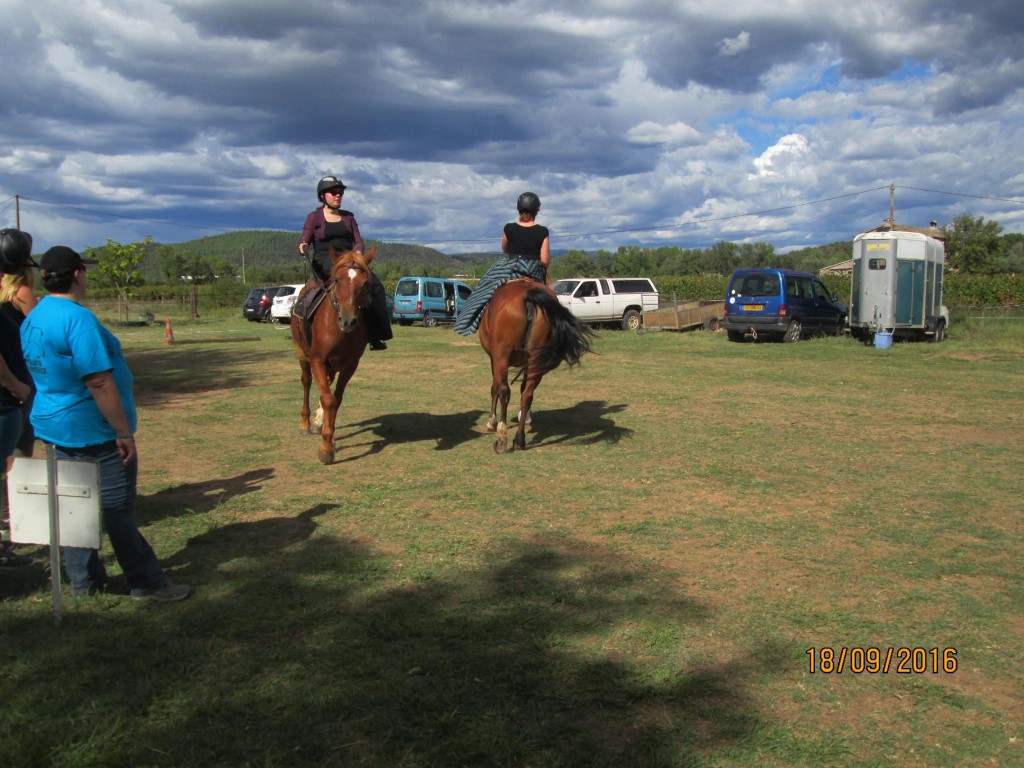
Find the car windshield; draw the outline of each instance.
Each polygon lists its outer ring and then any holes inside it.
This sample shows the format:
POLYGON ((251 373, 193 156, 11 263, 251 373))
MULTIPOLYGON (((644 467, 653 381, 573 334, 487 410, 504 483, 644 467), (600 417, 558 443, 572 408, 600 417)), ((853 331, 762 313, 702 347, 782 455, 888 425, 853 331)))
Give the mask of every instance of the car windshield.
POLYGON ((757 296, 776 296, 779 292, 779 284, 775 276, 755 275, 746 275, 734 281, 731 293, 736 295, 757 296))
POLYGON ((562 280, 554 283, 553 290, 557 295, 571 295, 575 288, 579 285, 579 281, 571 280, 562 280))
POLYGON ((415 296, 419 294, 417 281, 411 280, 401 280, 396 287, 396 296, 415 296))

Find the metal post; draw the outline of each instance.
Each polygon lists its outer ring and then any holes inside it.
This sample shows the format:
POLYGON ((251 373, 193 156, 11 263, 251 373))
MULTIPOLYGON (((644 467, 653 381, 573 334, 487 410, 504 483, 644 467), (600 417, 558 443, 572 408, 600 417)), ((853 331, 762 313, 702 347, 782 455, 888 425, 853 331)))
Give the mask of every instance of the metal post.
POLYGON ((58 624, 61 620, 60 551, 59 514, 57 487, 57 464, 55 448, 52 444, 45 444, 46 451, 48 508, 49 514, 51 585, 54 619, 58 624))

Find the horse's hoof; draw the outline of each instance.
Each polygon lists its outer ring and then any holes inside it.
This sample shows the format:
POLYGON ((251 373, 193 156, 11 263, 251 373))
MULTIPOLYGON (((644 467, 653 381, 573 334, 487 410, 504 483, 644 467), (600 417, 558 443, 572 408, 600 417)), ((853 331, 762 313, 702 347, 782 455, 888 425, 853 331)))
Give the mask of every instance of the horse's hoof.
POLYGON ((318 455, 319 460, 325 465, 331 465, 334 461, 334 454, 319 450, 318 455))
POLYGON ((490 432, 494 432, 496 429, 496 423, 489 421, 488 421, 486 425, 486 431, 490 432))
POLYGON ((497 437, 494 443, 494 452, 498 454, 502 454, 507 452, 507 438, 503 437, 497 437))

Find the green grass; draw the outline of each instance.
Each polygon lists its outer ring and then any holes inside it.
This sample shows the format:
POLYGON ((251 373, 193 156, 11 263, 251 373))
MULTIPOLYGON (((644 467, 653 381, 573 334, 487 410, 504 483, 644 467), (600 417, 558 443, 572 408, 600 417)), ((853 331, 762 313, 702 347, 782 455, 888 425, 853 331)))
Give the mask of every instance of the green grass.
MULTIPOLYGON (((118 329, 136 376, 140 414, 140 519, 171 577, 197 588, 189 602, 167 606, 138 605, 117 594, 67 603, 61 624, 54 624, 43 567, 0 573, 0 764, 14 766, 501 766, 1014 765, 1024 760, 1022 618, 1020 458, 1024 442, 1024 343, 1015 335, 954 325, 946 344, 900 344, 883 351, 838 338, 795 344, 729 344, 722 335, 602 332, 582 367, 549 375, 538 390, 529 451, 497 457, 483 428, 488 405, 489 367, 479 345, 442 329, 398 328, 389 352, 365 355, 339 414, 337 465, 316 462, 316 437, 298 434, 298 372, 286 330, 233 318, 174 325, 175 340, 207 343, 164 345, 162 326, 118 329), (809 674, 806 650, 825 647, 956 647, 956 674, 809 674), (210 341, 256 335, 258 342, 210 341)), ((108 545, 102 551, 112 573, 118 573, 108 545)))

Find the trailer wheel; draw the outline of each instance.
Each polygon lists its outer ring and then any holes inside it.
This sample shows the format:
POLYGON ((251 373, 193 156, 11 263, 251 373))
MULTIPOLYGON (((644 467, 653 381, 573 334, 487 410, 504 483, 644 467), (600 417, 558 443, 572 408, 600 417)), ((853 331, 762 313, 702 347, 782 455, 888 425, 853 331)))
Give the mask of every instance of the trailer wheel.
POLYGON ((637 331, 642 325, 642 319, 640 313, 632 309, 626 311, 623 316, 621 324, 622 330, 629 331, 637 331))
POLYGON ((945 340, 946 336, 946 332, 945 321, 939 320, 936 324, 934 331, 931 337, 931 343, 939 343, 945 340))
POLYGON ((711 317, 706 319, 704 323, 704 329, 709 331, 716 332, 720 330, 721 326, 721 322, 719 318, 715 317, 711 317))
POLYGON ((790 343, 798 341, 801 337, 802 331, 802 325, 800 321, 794 318, 789 324, 782 338, 784 343, 790 343))

